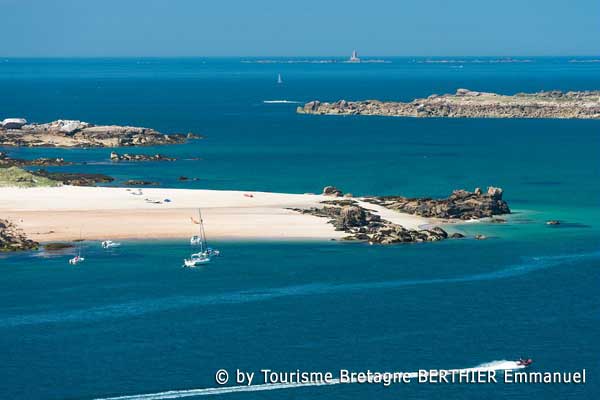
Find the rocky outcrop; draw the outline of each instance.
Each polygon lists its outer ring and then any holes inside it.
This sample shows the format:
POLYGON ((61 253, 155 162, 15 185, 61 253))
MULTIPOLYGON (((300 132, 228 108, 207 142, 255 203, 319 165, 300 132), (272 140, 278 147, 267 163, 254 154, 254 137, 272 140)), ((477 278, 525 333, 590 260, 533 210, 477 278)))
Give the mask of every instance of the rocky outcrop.
POLYGON ((7 220, 0 219, 0 252, 10 252, 17 251, 34 250, 39 247, 39 243, 27 238, 22 231, 13 224, 7 220))
POLYGON ((510 95, 472 91, 467 89, 458 89, 455 94, 433 95, 426 98, 416 99, 410 102, 384 102, 376 100, 352 101, 342 100, 332 103, 312 101, 296 109, 299 114, 335 115, 362 115, 422 117, 479 118, 559 118, 582 119, 600 119, 600 91, 547 91, 529 94, 521 93, 510 95))
MULTIPOLYGON (((389 244, 419 242, 438 241, 448 238, 448 234, 443 229, 436 227, 430 229, 416 230, 407 229, 399 225, 383 219, 379 216, 360 206, 350 200, 340 200, 340 205, 327 205, 321 208, 316 207, 308 209, 292 209, 295 211, 320 217, 329 218, 329 223, 334 226, 336 230, 344 232, 348 234, 343 240, 356 240, 365 241, 371 244, 389 244)), ((325 203, 335 204, 335 201, 325 203)))
POLYGON ((48 243, 44 244, 44 250, 49 251, 60 251, 72 248, 75 246, 71 243, 55 242, 57 243, 48 243))
POLYGON ((341 197, 343 194, 343 192, 335 187, 333 186, 327 186, 325 187, 324 188, 322 194, 326 196, 341 197))
POLYGON ((0 151, 0 167, 14 167, 39 166, 43 167, 52 166, 59 166, 70 165, 71 163, 66 161, 62 158, 45 158, 27 159, 13 158, 9 157, 6 153, 0 151))
POLYGON ((55 172, 51 172, 41 169, 33 172, 34 175, 46 178, 55 181, 62 182, 63 184, 75 186, 94 186, 98 183, 109 183, 115 180, 113 177, 101 174, 79 173, 55 172))
POLYGON ((159 154, 150 155, 146 154, 130 154, 126 153, 122 154, 117 154, 119 153, 113 151, 110 155, 110 160, 113 161, 174 161, 177 159, 166 156, 159 154))
POLYGON ((159 145, 183 143, 187 140, 198 136, 192 134, 164 134, 149 128, 111 125, 97 125, 76 120, 61 120, 40 124, 30 124, 13 122, 14 119, 5 119, 0 129, 0 145, 9 146, 52 147, 107 147, 159 145))
POLYGON ((19 129, 27 123, 26 119, 20 118, 6 118, 8 119, 4 119, 0 124, 0 128, 1 127, 4 129, 19 129))
POLYGON ((365 201, 398 211, 430 218, 453 219, 459 219, 464 220, 484 218, 502 214, 509 214, 510 212, 507 202, 502 199, 503 189, 490 186, 485 194, 478 187, 472 192, 464 190, 455 190, 447 199, 415 198, 410 198, 399 196, 390 196, 368 197, 363 200, 365 201))

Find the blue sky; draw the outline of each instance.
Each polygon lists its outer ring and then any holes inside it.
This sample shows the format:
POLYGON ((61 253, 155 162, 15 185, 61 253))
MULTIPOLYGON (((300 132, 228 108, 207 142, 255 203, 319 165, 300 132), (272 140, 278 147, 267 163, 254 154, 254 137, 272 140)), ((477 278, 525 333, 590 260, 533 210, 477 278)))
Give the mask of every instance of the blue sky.
POLYGON ((423 0, 347 0, 295 1, 247 0, 0 0, 0 56, 50 57, 75 56, 305 56, 347 55, 356 47, 361 55, 402 56, 465 55, 600 55, 600 0, 423 0))

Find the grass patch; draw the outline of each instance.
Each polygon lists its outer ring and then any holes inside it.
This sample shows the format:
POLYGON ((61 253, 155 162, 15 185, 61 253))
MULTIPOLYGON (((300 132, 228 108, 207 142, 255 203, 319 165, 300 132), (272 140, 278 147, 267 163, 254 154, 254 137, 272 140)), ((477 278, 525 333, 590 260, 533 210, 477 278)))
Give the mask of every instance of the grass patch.
POLYGON ((37 176, 30 172, 21 168, 13 167, 15 166, 7 168, 0 168, 0 187, 19 187, 23 188, 34 187, 51 187, 60 186, 61 182, 53 180, 48 178, 37 176))

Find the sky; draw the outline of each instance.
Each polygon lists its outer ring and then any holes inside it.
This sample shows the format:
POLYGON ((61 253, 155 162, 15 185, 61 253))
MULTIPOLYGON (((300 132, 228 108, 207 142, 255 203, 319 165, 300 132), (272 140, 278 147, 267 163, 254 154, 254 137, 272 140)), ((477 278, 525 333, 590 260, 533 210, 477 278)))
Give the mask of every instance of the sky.
POLYGON ((355 48, 364 56, 548 56, 600 55, 600 0, 421 0, 314 0, 310 1, 268 0, 0 0, 0 57, 79 57, 198 56, 336 56, 347 55, 355 48))

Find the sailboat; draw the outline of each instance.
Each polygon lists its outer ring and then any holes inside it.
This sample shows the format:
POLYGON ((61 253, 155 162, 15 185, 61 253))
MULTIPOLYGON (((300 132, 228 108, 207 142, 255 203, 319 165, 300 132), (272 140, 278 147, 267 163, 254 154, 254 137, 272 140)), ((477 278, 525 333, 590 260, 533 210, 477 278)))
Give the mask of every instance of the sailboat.
POLYGON ((85 258, 81 255, 81 251, 82 245, 81 246, 82 241, 81 234, 80 232, 80 239, 78 243, 78 251, 76 256, 70 259, 69 260, 69 264, 74 265, 78 264, 85 261, 85 258))
POLYGON ((184 267, 196 267, 200 265, 205 264, 210 262, 212 256, 217 256, 221 253, 217 250, 211 248, 207 245, 203 222, 200 209, 198 209, 198 219, 197 221, 191 218, 192 223, 199 224, 199 235, 193 235, 189 242, 193 245, 200 245, 200 251, 196 253, 191 254, 189 259, 184 259, 184 267))
POLYGON ((278 84, 282 84, 283 82, 282 77, 280 73, 278 73, 278 77, 277 82, 278 84))

